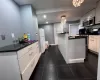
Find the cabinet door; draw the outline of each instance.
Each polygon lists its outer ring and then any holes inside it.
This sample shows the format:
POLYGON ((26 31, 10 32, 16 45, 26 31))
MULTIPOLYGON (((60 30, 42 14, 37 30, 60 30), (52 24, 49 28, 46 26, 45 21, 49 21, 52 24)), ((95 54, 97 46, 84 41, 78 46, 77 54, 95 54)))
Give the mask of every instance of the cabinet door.
POLYGON ((88 49, 92 50, 93 48, 93 37, 91 36, 89 36, 88 48, 88 49))
POLYGON ((97 42, 95 36, 89 36, 89 49, 96 52, 97 51, 97 47, 95 46, 97 46, 97 42))
POLYGON ((93 43, 93 51, 97 52, 97 39, 94 38, 93 43))
POLYGON ((98 36, 97 41, 97 51, 99 54, 100 46, 100 36, 98 36))
POLYGON ((89 38, 88 49, 92 50, 92 43, 90 39, 89 38))
POLYGON ((96 24, 100 23, 100 0, 98 4, 97 3, 96 14, 96 18, 95 22, 96 24))
POLYGON ((36 64, 35 63, 35 58, 31 59, 33 60, 28 64, 28 66, 22 74, 22 76, 23 80, 29 80, 30 77, 34 69, 36 64))

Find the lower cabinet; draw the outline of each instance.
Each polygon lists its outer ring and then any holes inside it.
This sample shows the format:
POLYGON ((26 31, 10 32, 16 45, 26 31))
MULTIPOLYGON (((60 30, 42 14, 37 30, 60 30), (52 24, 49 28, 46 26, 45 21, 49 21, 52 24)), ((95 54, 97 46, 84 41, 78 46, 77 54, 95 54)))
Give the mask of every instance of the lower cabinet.
POLYGON ((100 49, 99 45, 100 41, 100 36, 96 36, 92 35, 90 37, 89 35, 88 45, 88 49, 89 49, 95 52, 99 53, 99 47, 100 49))
POLYGON ((22 79, 25 80, 29 80, 30 77, 36 65, 39 58, 39 57, 38 53, 35 57, 36 58, 31 59, 33 60, 31 61, 30 62, 23 73, 22 74, 22 79))
POLYGON ((0 80, 29 80, 30 77, 36 66, 36 63, 37 65, 39 59, 41 55, 39 52, 39 48, 38 43, 39 42, 34 43, 20 50, 11 52, 6 52, 0 53, 0 66, 1 64, 0 69, 0 80))
MULTIPOLYGON (((23 56, 18 59, 19 63, 19 65, 21 73, 22 80, 29 80, 30 77, 38 61, 40 56, 39 51, 38 43, 35 43, 33 44, 29 47, 27 48, 29 49, 28 52, 26 52, 23 56)), ((23 52, 24 52, 24 51, 23 50, 23 52)), ((21 53, 20 52, 20 54, 21 54, 21 53)))

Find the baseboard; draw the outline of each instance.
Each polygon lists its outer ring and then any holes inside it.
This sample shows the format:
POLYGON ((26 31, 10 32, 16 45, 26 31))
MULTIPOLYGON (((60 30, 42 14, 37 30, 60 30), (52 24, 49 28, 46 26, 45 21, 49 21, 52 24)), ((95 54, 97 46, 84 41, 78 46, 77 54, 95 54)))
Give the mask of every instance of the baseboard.
POLYGON ((40 53, 41 54, 43 54, 44 53, 46 49, 42 52, 41 50, 40 53))
POLYGON ((40 56, 42 54, 40 51, 40 56))
POLYGON ((69 62, 67 63, 83 63, 85 58, 81 58, 77 59, 69 59, 69 62))
POLYGON ((89 49, 88 48, 89 54, 95 55, 94 56, 98 57, 98 55, 99 53, 91 50, 89 49))

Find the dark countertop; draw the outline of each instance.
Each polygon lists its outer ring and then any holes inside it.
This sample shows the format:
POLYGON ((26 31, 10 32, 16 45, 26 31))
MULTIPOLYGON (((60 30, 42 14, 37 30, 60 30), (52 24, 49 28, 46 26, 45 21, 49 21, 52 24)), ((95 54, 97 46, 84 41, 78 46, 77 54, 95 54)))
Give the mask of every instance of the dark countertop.
MULTIPOLYGON (((0 48, 0 53, 3 53, 3 52, 16 52, 16 51, 20 50, 34 43, 29 44, 29 43, 25 43, 25 44, 12 44, 12 45, 5 46, 0 48)), ((37 42, 37 41, 36 41, 37 42)), ((35 43, 35 42, 34 42, 35 43)))
POLYGON ((70 40, 74 39, 78 39, 87 38, 87 36, 69 36, 68 39, 70 40))

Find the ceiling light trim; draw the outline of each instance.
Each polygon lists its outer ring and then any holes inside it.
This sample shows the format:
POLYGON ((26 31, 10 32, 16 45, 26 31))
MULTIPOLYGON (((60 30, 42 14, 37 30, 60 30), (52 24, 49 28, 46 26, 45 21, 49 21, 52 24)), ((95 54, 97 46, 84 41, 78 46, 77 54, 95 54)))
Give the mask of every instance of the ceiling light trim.
POLYGON ((45 13, 51 13, 64 11, 69 11, 74 9, 69 8, 71 9, 66 9, 58 8, 60 9, 56 9, 44 10, 38 10, 37 9, 36 14, 45 14, 43 13, 47 14, 45 13))
POLYGON ((48 24, 48 21, 45 23, 48 24))
POLYGON ((43 15, 43 18, 46 19, 47 17, 47 15, 43 15))

